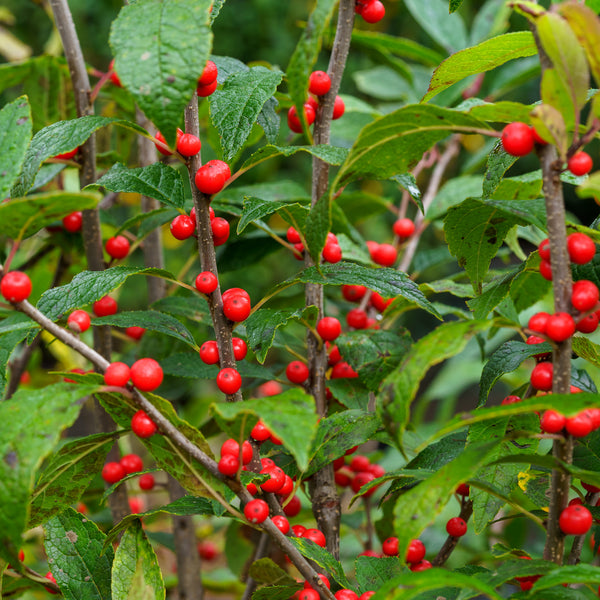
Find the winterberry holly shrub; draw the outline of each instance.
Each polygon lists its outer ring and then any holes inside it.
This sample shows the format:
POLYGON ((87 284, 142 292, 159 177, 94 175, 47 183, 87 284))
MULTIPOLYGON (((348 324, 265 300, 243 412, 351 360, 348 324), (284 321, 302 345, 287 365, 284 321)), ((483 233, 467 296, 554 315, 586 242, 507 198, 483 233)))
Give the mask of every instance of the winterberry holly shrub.
POLYGON ((12 598, 60 594, 69 599, 208 597, 215 589, 243 599, 598 598, 600 575, 595 564, 600 493, 599 297, 597 144, 600 28, 597 2, 563 1, 547 9, 535 2, 488 0, 470 11, 461 1, 316 0, 307 9, 286 62, 220 53, 219 23, 236 15, 224 0, 140 0, 124 4, 105 35, 105 63, 91 50, 66 0, 48 0, 55 31, 49 50, 62 43, 65 58, 47 54, 0 64, 0 277, 0 595, 12 598), (410 19, 412 38, 402 37, 396 25, 410 19))

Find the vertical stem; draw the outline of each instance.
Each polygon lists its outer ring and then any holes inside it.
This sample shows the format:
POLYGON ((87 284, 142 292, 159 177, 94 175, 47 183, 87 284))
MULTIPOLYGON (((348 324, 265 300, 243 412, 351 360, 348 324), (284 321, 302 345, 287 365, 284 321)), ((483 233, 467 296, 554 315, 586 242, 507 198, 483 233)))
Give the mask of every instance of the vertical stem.
MULTIPOLYGON (((335 99, 338 93, 349 50, 352 30, 354 22, 354 0, 340 0, 336 33, 329 64, 328 73, 331 79, 331 89, 321 100, 317 113, 314 126, 314 144, 329 144, 331 122, 335 99)), ((319 527, 326 537, 328 550, 337 558, 339 554, 339 525, 341 513, 340 502, 334 480, 333 467, 329 465, 314 475, 310 483, 313 512, 319 527)), ((319 342, 310 330, 307 334, 307 356, 311 377, 309 381, 309 392, 314 396, 318 415, 325 416, 327 412, 327 403, 325 395, 325 375, 327 368, 327 356, 324 346, 319 347, 319 342)), ((313 156, 313 169, 311 202, 312 206, 328 191, 329 165, 313 156)), ((323 315, 323 289, 321 285, 307 284, 305 292, 306 305, 317 305, 319 318, 323 315)), ((306 265, 311 266, 313 261, 307 256, 306 265)))

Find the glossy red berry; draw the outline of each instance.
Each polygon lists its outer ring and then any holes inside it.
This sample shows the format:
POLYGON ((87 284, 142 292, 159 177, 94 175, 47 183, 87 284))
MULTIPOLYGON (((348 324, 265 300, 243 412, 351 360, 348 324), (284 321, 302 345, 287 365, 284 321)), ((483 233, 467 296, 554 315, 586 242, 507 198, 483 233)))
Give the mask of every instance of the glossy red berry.
POLYGON ((30 295, 32 290, 32 286, 30 278, 26 273, 19 271, 10 271, 2 277, 0 284, 0 292, 5 299, 10 302, 20 302, 26 300, 30 295))
POLYGON ((540 422, 541 430, 546 433, 554 434, 562 431, 565 426, 566 422, 566 417, 560 413, 556 411, 552 410, 548 410, 543 413, 540 422))
MULTIPOLYGON (((288 110, 287 119, 288 126, 290 130, 296 133, 302 133, 302 125, 295 106, 293 106, 288 110)), ((304 113, 307 124, 309 126, 314 122, 315 118, 315 110, 310 104, 306 103, 304 105, 304 113)))
POLYGON ((250 523, 255 523, 259 524, 265 521, 269 514, 269 508, 267 504, 264 500, 258 499, 254 499, 247 503, 244 508, 244 514, 250 523))
MULTIPOLYGON (((351 483, 351 488, 355 493, 359 493, 363 487, 375 479, 375 477, 372 473, 364 471, 366 472, 357 472, 351 483)), ((371 488, 362 495, 369 496, 373 494, 376 490, 376 486, 371 488)))
POLYGON ((539 271, 543 278, 551 282, 553 278, 551 265, 550 261, 544 260, 540 260, 539 271))
POLYGON ((331 80, 329 76, 326 72, 322 71, 313 71, 309 77, 309 82, 308 91, 312 94, 319 96, 325 95, 330 90, 331 86, 331 80))
POLYGON ((567 418, 565 424, 565 428, 568 433, 575 437, 585 437, 594 430, 594 424, 590 414, 584 410, 571 417, 567 418))
POLYGON ((107 253, 111 258, 116 259, 120 259, 124 258, 129 254, 130 248, 130 244, 127 238, 121 235, 117 235, 119 236, 112 237, 107 240, 105 244, 105 249, 107 253))
MULTIPOLYGON (((52 583, 56 585, 58 583, 57 582, 51 571, 48 571, 45 575, 44 577, 52 583)), ((59 593, 52 588, 45 586, 44 586, 46 590, 47 591, 51 594, 55 595, 59 593)))
POLYGON ((132 326, 125 329, 125 334, 129 337, 135 340, 138 340, 142 338, 146 331, 146 329, 142 327, 136 326, 132 326))
POLYGON ((131 379, 134 386, 140 390, 149 392, 153 391, 159 387, 163 380, 163 371, 159 363, 155 360, 151 358, 143 358, 135 361, 131 368, 131 379))
POLYGON ((124 455, 119 462, 124 469, 127 474, 137 473, 143 469, 143 462, 140 456, 134 453, 124 455))
POLYGON ((352 590, 344 588, 337 591, 334 595, 337 600, 358 600, 358 595, 352 590))
POLYGON ((134 434, 141 438, 149 438, 157 432, 157 428, 155 424, 143 410, 139 410, 133 415, 131 422, 131 427, 134 434))
POLYGON ((229 165, 223 161, 215 159, 208 162, 199 168, 195 175, 195 183, 198 189, 204 194, 211 195, 218 193, 222 190, 227 180, 231 177, 231 173, 229 165))
POLYGON ((322 317, 318 322, 316 326, 317 332, 324 341, 332 341, 336 339, 341 333, 341 325, 338 319, 334 317, 322 317))
POLYGON ((390 298, 385 300, 378 292, 372 292, 370 299, 370 304, 380 312, 383 312, 391 303, 394 300, 390 298))
POLYGON ((138 484, 141 490, 145 490, 147 491, 153 489, 156 482, 152 473, 143 473, 138 480, 138 484))
POLYGON ((197 85, 197 95, 200 97, 207 97, 211 95, 215 91, 218 86, 218 81, 215 79, 212 83, 204 85, 200 84, 197 85))
POLYGON ((297 495, 293 495, 291 499, 287 500, 286 498, 286 503, 282 507, 283 511, 287 517, 293 517, 298 515, 302 508, 300 499, 297 495))
POLYGON ((388 537, 382 544, 382 550, 385 555, 390 556, 398 556, 398 551, 399 541, 397 537, 388 537))
POLYGON ((201 559, 209 562, 214 560, 218 555, 218 551, 217 547, 214 543, 209 540, 202 540, 198 542, 197 547, 198 554, 201 559))
POLYGON ((238 371, 234 368, 228 367, 221 370, 218 374, 216 380, 217 385, 221 392, 231 395, 236 393, 241 388, 242 380, 238 371))
POLYGON ((395 234, 401 238, 408 238, 414 233, 415 229, 415 224, 411 219, 407 218, 402 218, 395 221, 393 225, 393 230, 395 234))
POLYGON ((340 96, 336 96, 334 103, 334 107, 333 111, 332 120, 336 120, 342 117, 345 111, 345 104, 340 96))
POLYGON ((540 258, 545 260, 550 261, 550 243, 548 238, 547 238, 541 242, 538 247, 538 251, 540 258))
POLYGON ((320 596, 318 592, 314 589, 310 588, 305 589, 301 590, 295 594, 294 593, 294 598, 298 600, 319 600, 320 596))
POLYGON ((309 377, 310 373, 308 366, 302 361, 297 360, 289 363, 286 369, 286 376, 290 382, 297 384, 301 384, 305 382, 309 377))
POLYGON ((323 259, 327 262, 333 264, 338 263, 342 258, 342 250, 338 243, 332 242, 334 243, 326 243, 323 249, 322 254, 323 259))
POLYGON ((246 342, 242 338, 232 337, 232 342, 234 357, 236 361, 241 361, 246 357, 248 349, 246 342))
POLYGON ((364 7, 360 14, 364 20, 368 23, 372 24, 376 23, 380 21, 384 18, 385 14, 385 7, 380 0, 370 0, 364 7))
POLYGON ((69 160, 73 158, 78 153, 79 149, 78 145, 77 147, 69 151, 59 154, 54 157, 55 159, 64 160, 69 160))
POLYGON ((104 376, 104 381, 106 385, 113 386, 122 387, 126 385, 130 378, 130 369, 128 365, 122 362, 112 362, 106 369, 104 376))
POLYGON ((218 364, 219 360, 219 352, 217 342, 214 340, 206 340, 201 346, 199 351, 199 355, 202 361, 206 364, 212 365, 213 364, 218 364))
POLYGON ((217 79, 218 73, 218 69, 216 65, 212 60, 208 60, 205 66, 201 75, 198 80, 198 84, 203 85, 207 85, 213 83, 217 79))
POLYGON ((292 244, 300 243, 301 242, 301 238, 299 232, 293 227, 289 227, 287 231, 286 236, 287 240, 292 244))
POLYGON ((389 267, 393 266, 396 261, 397 257, 397 251, 396 247, 391 244, 384 243, 379 245, 373 254, 373 261, 380 265, 389 267))
POLYGON ((219 472, 226 476, 231 477, 235 476, 240 466, 239 460, 238 456, 231 454, 224 454, 220 459, 218 463, 218 468, 219 472))
POLYGON ((226 318, 234 322, 240 322, 245 320, 250 315, 251 309, 251 303, 249 297, 239 294, 223 297, 223 312, 226 318))
POLYGON ((449 519, 446 525, 446 530, 448 534, 453 537, 461 537, 465 535, 467 531, 467 525, 465 521, 460 517, 456 517, 449 519))
POLYGON ((528 328, 533 331, 537 333, 545 334, 548 321, 550 314, 543 311, 541 311, 531 316, 528 322, 528 328))
POLYGON ((590 237, 583 233, 576 232, 567 236, 567 248, 571 261, 577 264, 585 264, 591 261, 595 254, 596 247, 594 242, 590 237))
POLYGON ((501 139, 504 150, 510 155, 518 157, 529 154, 533 150, 534 144, 534 139, 531 127, 524 123, 520 122, 514 122, 507 125, 502 132, 501 139))
POLYGON ((531 384, 534 389, 542 391, 549 391, 552 389, 553 373, 553 366, 551 362, 541 362, 536 365, 532 371, 530 379, 531 384))
POLYGON ((423 560, 426 553, 426 549, 424 543, 419 539, 412 539, 407 550, 406 558, 406 562, 410 564, 417 564, 423 560))
POLYGON ((125 470, 121 464, 117 462, 109 462, 104 465, 102 472, 102 479, 109 484, 113 484, 121 480, 126 474, 125 470))
MULTIPOLYGON (((158 151, 162 154, 169 157, 172 153, 170 150, 165 138, 163 134, 158 130, 155 136, 156 141, 155 145, 158 151)), ((177 137, 178 139, 182 132, 179 128, 177 131, 177 137)))
POLYGON ((342 361, 336 364, 332 369, 330 377, 331 379, 344 378, 354 378, 358 377, 358 373, 353 369, 349 363, 342 361))
POLYGON ((575 331, 575 323, 572 317, 568 313, 560 312, 549 316, 546 326, 546 335, 555 342, 560 342, 564 341, 573 335, 575 331))
POLYGON ((585 506, 579 505, 573 505, 565 508, 561 513, 559 520, 559 526, 563 533, 567 535, 583 535, 588 532, 591 527, 593 519, 591 513, 585 506))
POLYGON ((80 231, 82 227, 82 211, 77 211, 71 213, 67 215, 62 219, 62 223, 65 230, 71 233, 75 233, 80 231))
POLYGON ((590 172, 593 166, 593 162, 591 156, 587 153, 583 151, 579 151, 571 157, 568 161, 567 165, 569 170, 573 175, 577 176, 581 176, 585 175, 590 172))
POLYGON ((600 320, 596 313, 593 313, 579 319, 576 323, 576 330, 582 333, 587 333, 585 334, 593 333, 598 327, 600 320))
POLYGON ((201 147, 201 143, 200 139, 196 136, 192 134, 188 133, 184 133, 178 138, 176 146, 177 150, 181 155, 185 157, 189 157, 194 156, 200 152, 201 147))
POLYGON ((111 296, 105 296, 93 304, 93 311, 96 316, 100 317, 112 315, 116 313, 118 308, 117 303, 111 296))
POLYGON ((80 333, 84 332, 90 328, 91 322, 91 317, 86 311, 82 310, 74 310, 69 316, 67 320, 67 324, 70 329, 76 333, 80 333))
POLYGON ((582 312, 586 312, 594 308, 598 303, 600 296, 599 290, 595 284, 588 280, 580 280, 573 283, 571 300, 574 308, 582 312))
POLYGON ((197 290, 201 293, 205 294, 209 294, 216 290, 218 286, 218 280, 217 276, 213 273, 209 271, 204 271, 197 276, 195 280, 195 286, 197 290))
POLYGON ((260 474, 265 474, 269 475, 269 479, 259 485, 264 492, 279 492, 285 482, 285 472, 281 468, 276 465, 267 465, 261 469, 260 474))
POLYGON ((195 232, 196 225, 193 219, 187 215, 180 214, 173 219, 170 225, 170 231, 174 238, 178 240, 184 240, 190 238, 195 232))
POLYGON ((326 540, 325 536, 319 529, 313 528, 309 528, 304 532, 303 537, 312 541, 319 546, 324 547, 326 546, 326 540))
POLYGON ((349 311, 346 316, 346 321, 348 326, 354 329, 366 329, 368 320, 367 314, 365 311, 359 308, 356 308, 349 311))
POLYGON ((367 289, 365 286, 359 285, 342 285, 342 294, 345 299, 350 302, 359 302, 363 298, 366 293, 367 289))

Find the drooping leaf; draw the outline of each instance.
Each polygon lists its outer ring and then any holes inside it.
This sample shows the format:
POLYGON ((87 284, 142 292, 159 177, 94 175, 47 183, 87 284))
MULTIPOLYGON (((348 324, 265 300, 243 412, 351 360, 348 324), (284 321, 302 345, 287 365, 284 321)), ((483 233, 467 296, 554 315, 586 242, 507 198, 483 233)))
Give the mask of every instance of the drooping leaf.
POLYGON ((303 309, 291 310, 284 310, 261 309, 256 311, 249 316, 244 323, 246 331, 248 342, 257 359, 261 364, 265 361, 267 353, 273 343, 277 329, 284 326, 291 320, 299 322, 308 322, 312 327, 316 323, 317 313, 316 307, 307 307, 303 309))
POLYGON ((43 294, 38 303, 37 308, 49 318, 55 320, 61 315, 90 304, 96 301, 119 287, 132 275, 143 274, 174 280, 174 276, 168 272, 160 269, 148 268, 141 268, 122 266, 115 266, 101 272, 93 271, 85 271, 78 273, 67 285, 49 289, 43 294))
POLYGON ((486 330, 492 325, 491 321, 473 321, 469 322, 456 322, 444 323, 415 343, 407 357, 381 384, 379 411, 382 420, 391 435, 400 443, 403 431, 409 419, 410 406, 417 393, 421 381, 430 367, 462 351, 470 337, 475 334, 486 330))
MULTIPOLYGON (((248 427, 252 426, 257 421, 256 417, 260 418, 275 435, 282 440, 287 450, 294 456, 301 471, 306 470, 308 466, 309 450, 317 428, 317 417, 313 398, 300 389, 290 389, 279 395, 263 398, 256 402, 217 404, 212 404, 212 412, 229 421, 237 420, 240 416, 246 416, 249 424, 253 416, 253 422, 248 427)), ((242 433, 238 431, 236 438, 242 433)))
POLYGON ((113 547, 103 548, 106 535, 101 532, 93 521, 71 508, 67 509, 51 519, 44 525, 45 537, 44 544, 50 568, 66 600, 107 600, 111 598, 111 572, 114 556, 113 547))
POLYGON ((453 132, 472 133, 490 129, 488 124, 467 114, 431 105, 408 105, 378 119, 364 127, 356 140, 339 172, 333 185, 333 190, 358 178, 386 179, 410 170, 421 158, 424 152, 437 142, 453 132))
POLYGON ((9 400, 0 403, 0 421, 3 427, 0 439, 0 556, 16 565, 18 551, 22 543, 21 536, 26 527, 29 517, 29 502, 36 472, 42 461, 51 451, 57 443, 63 430, 74 422, 80 410, 80 400, 97 390, 97 386, 83 385, 72 385, 62 383, 50 385, 40 390, 20 390, 9 400))
POLYGON ((531 32, 523 31, 503 34, 483 42, 473 47, 462 50, 453 54, 438 66, 434 72, 428 90, 423 99, 425 103, 443 90, 471 75, 489 71, 511 60, 534 55, 538 52, 531 32))
POLYGON ((352 588, 344 572, 342 565, 325 549, 319 546, 313 542, 305 538, 291 537, 290 542, 295 545, 302 555, 316 563, 320 567, 343 588, 352 588))
POLYGON ((163 204, 178 209, 183 208, 184 203, 183 180, 179 171, 161 162, 139 168, 128 168, 120 163, 117 163, 92 186, 87 186, 95 188, 101 187, 114 192, 129 192, 138 193, 158 200, 163 204))
POLYGON ((115 70, 124 86, 130 91, 145 114, 160 129, 170 147, 174 145, 177 127, 182 123, 183 112, 196 88, 198 79, 204 68, 209 57, 212 44, 212 33, 209 26, 210 0, 180 0, 175 3, 164 0, 142 0, 123 7, 111 27, 110 42, 115 58, 115 70), (140 23, 144 23, 144 35, 140 35, 140 23))
POLYGON ((39 477, 31 497, 31 511, 28 526, 32 528, 40 525, 68 506, 78 502, 96 474, 101 471, 108 452, 119 434, 115 433, 102 433, 93 435, 66 443, 52 458, 39 477))
POLYGON ((4 199, 11 189, 21 169, 32 134, 32 126, 30 106, 27 97, 21 96, 12 102, 5 105, 0 112, 0 144, 2 151, 0 158, 0 198, 4 199))
POLYGON ((283 72, 276 70, 270 70, 261 66, 257 66, 246 71, 233 74, 225 81, 223 88, 215 91, 210 97, 211 119, 219 134, 223 154, 226 161, 230 161, 236 156, 243 146, 251 132, 254 125, 265 104, 274 94, 283 77, 283 72))
POLYGON ((113 600, 165 600, 165 588, 161 572, 156 555, 144 532, 140 520, 135 520, 125 531, 120 541, 114 557, 112 568, 112 583, 111 588, 113 600))

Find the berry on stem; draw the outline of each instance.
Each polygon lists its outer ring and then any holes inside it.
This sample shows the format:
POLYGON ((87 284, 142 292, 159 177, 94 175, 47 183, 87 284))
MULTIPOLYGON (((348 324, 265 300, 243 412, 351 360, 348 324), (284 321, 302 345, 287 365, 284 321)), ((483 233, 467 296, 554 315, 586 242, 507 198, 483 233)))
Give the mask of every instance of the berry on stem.
POLYGON ((134 386, 140 390, 150 392, 158 388, 162 382, 163 378, 163 372, 159 363, 155 360, 151 358, 143 358, 136 361, 131 368, 131 379, 134 386))
POLYGON ((571 261, 577 264, 585 264, 591 261, 594 257, 596 248, 594 242, 590 237, 583 233, 576 232, 567 236, 567 248, 569 255, 571 261))
POLYGON ((336 339, 341 333, 341 325, 338 319, 334 317, 322 317, 318 322, 316 326, 317 332, 324 341, 332 341, 336 339))
POLYGON ((111 296, 105 296, 93 304, 93 311, 96 316, 99 317, 107 316, 115 314, 117 311, 117 303, 111 296))
POLYGON ((77 211, 71 213, 67 215, 62 219, 62 223, 65 230, 71 233, 75 233, 80 231, 82 227, 82 211, 77 211))
POLYGON ((345 111, 345 104, 343 100, 340 96, 336 96, 334 103, 334 107, 333 111, 332 120, 336 120, 342 117, 345 111))
POLYGON ((178 152, 183 156, 187 158, 188 157, 194 156, 200 152, 201 147, 201 143, 200 139, 196 136, 192 134, 188 133, 184 133, 178 138, 176 146, 178 152))
POLYGON ((140 456, 133 453, 124 455, 119 462, 124 469, 126 474, 130 474, 138 472, 143 469, 143 462, 140 456))
POLYGON ((465 535, 467 531, 467 525, 465 521, 460 517, 456 517, 449 519, 446 525, 446 530, 448 534, 452 537, 461 537, 465 535))
POLYGON ((131 427, 134 434, 141 438, 148 438, 155 434, 158 430, 156 425, 143 410, 138 410, 133 416, 131 422, 131 427))
POLYGON ((214 159, 201 166, 197 171, 195 175, 195 183, 200 192, 209 195, 216 194, 222 190, 227 180, 231 177, 231 173, 229 165, 223 161, 214 159))
POLYGON ((327 94, 331 87, 331 80, 327 73, 323 71, 313 71, 309 77, 309 84, 308 91, 313 94, 317 96, 321 96, 327 94))
POLYGON ((111 258, 116 259, 120 259, 124 258, 129 254, 130 248, 130 244, 127 238, 121 235, 117 235, 119 236, 112 237, 107 240, 105 244, 105 249, 107 253, 111 258))
POLYGON ((32 292, 32 286, 30 278, 26 273, 19 271, 10 271, 3 276, 0 282, 0 292, 5 299, 10 302, 20 302, 26 300, 32 292))
POLYGON ((201 346, 199 352, 200 357, 202 361, 206 364, 218 364, 219 360, 219 352, 217 342, 214 340, 206 340, 201 346))
POLYGON ((593 519, 591 513, 585 506, 579 505, 574 505, 568 506, 561 512, 559 519, 559 526, 563 533, 567 535, 583 535, 588 532, 591 527, 593 519))
POLYGON ((218 374, 216 380, 217 385, 220 391, 228 395, 235 394, 241 388, 242 380, 238 371, 234 368, 228 367, 221 370, 218 374))
POLYGON ((197 276, 195 280, 195 286, 198 291, 204 294, 209 294, 215 291, 218 286, 218 280, 217 276, 213 273, 209 271, 204 271, 197 276))
POLYGON ((111 485, 118 482, 126 475, 126 471, 121 464, 117 462, 112 461, 105 464, 102 470, 102 477, 104 481, 111 485))
MULTIPOLYGON (((293 106, 288 110, 287 119, 288 126, 292 132, 297 133, 302 133, 302 125, 295 106, 293 106)), ((312 105, 305 103, 304 106, 304 113, 307 124, 309 127, 314 121, 316 116, 315 111, 312 105)))
POLYGON ((372 24, 376 23, 380 21, 384 18, 385 14, 385 7, 380 0, 370 0, 363 8, 360 14, 365 21, 366 22, 372 24))
POLYGON ((194 220, 189 215, 177 215, 172 221, 170 225, 170 231, 174 238, 178 240, 185 240, 192 236, 196 227, 194 220))
POLYGON ((86 311, 82 310, 74 310, 69 316, 67 320, 67 324, 70 329, 76 333, 81 333, 86 331, 90 327, 91 323, 91 317, 86 311))
POLYGON ((254 523, 258 524, 265 521, 269 514, 269 508, 267 504, 264 500, 258 499, 254 499, 247 503, 244 508, 244 514, 250 523, 254 523))
POLYGON ((122 387, 126 385, 130 378, 130 369, 128 365, 122 362, 112 362, 107 368, 104 374, 104 381, 106 385, 113 386, 122 387))
POLYGON ((590 172, 593 166, 593 162, 591 156, 587 153, 583 151, 579 151, 572 156, 568 161, 567 165, 569 170, 573 175, 577 176, 581 176, 585 175, 590 172))
POLYGON ((402 218, 395 221, 393 225, 393 232, 401 238, 408 238, 413 234, 415 230, 415 226, 414 222, 410 219, 406 218, 402 218))
POLYGON ((522 122, 517 121, 509 124, 502 130, 501 140, 504 150, 509 154, 516 157, 524 156, 528 154, 533 150, 534 144, 534 139, 532 130, 530 126, 522 122))
POLYGON ((297 360, 289 363, 286 369, 286 376, 290 382, 298 384, 304 383, 309 377, 310 373, 308 366, 302 361, 297 360))
POLYGON ((140 489, 148 491, 153 489, 155 485, 155 480, 154 476, 150 473, 145 473, 140 476, 138 482, 140 489))

